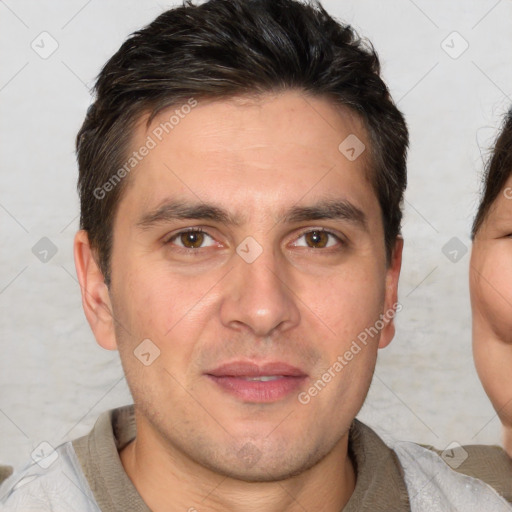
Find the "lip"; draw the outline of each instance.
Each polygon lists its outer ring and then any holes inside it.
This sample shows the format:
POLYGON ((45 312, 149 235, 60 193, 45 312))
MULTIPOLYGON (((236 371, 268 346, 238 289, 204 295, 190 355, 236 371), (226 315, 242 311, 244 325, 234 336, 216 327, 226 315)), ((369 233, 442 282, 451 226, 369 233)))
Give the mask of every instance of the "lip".
POLYGON ((304 377, 308 375, 298 368, 283 362, 276 362, 258 363, 250 361, 235 361, 233 362, 224 364, 211 371, 205 372, 209 375, 220 377, 255 377, 269 375, 279 375, 291 377, 304 377))
POLYGON ((236 361, 222 365, 205 373, 208 378, 223 391, 245 402, 260 403, 266 403, 278 401, 296 392, 302 386, 308 375, 298 368, 283 362, 275 362, 259 363, 248 361, 236 361), (270 375, 275 379, 268 381, 253 381, 247 379, 270 375))

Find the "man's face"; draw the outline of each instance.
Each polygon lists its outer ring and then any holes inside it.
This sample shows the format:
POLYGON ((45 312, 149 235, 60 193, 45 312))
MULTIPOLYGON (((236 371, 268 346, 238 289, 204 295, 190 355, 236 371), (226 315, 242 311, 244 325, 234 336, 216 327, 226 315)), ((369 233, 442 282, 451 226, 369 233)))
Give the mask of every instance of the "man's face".
MULTIPOLYGON (((382 345, 388 344, 394 332, 390 323, 383 328, 379 316, 391 308, 396 299, 399 256, 387 267, 380 206, 365 171, 367 152, 351 162, 337 147, 352 133, 367 145, 362 123, 348 113, 340 114, 328 100, 287 92, 278 96, 265 96, 259 101, 231 101, 200 102, 137 165, 121 200, 113 227, 111 305, 116 324, 116 340, 127 379, 138 409, 138 437, 153 436, 170 452, 181 454, 217 472, 246 480, 280 479, 309 468, 346 441, 348 428, 367 394, 375 364, 379 335, 371 336, 340 369, 335 365, 365 329, 379 325, 382 345), (149 362, 159 348, 160 356, 146 366, 133 353, 147 339, 144 359, 149 362), (310 393, 310 388, 330 369, 331 380, 310 393), (201 232, 186 234, 191 227, 201 232)), ((133 149, 140 148, 170 113, 162 112, 147 130, 143 119, 134 134, 133 149)))

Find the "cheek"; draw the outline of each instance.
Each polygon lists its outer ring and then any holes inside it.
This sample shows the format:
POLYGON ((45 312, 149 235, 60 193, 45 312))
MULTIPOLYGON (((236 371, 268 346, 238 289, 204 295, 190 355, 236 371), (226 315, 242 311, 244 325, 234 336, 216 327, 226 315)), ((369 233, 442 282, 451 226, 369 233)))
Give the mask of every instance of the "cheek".
POLYGON ((475 283, 472 290, 481 313, 497 335, 501 338, 509 337, 512 329, 512 241, 506 241, 497 243, 488 250, 486 256, 482 258, 478 270, 482 276, 475 283))
POLYGON ((117 302, 121 307, 123 316, 130 325, 130 329, 134 335, 147 337, 152 336, 163 341, 173 337, 173 333, 199 324, 204 317, 204 310, 210 302, 209 291, 214 287, 215 282, 219 280, 219 276, 205 276, 201 278, 189 276, 178 275, 159 265, 147 265, 147 270, 140 268, 134 268, 125 272, 125 278, 119 281, 117 288, 117 302))
POLYGON ((197 341, 204 330, 205 310, 208 302, 205 298, 201 299, 212 285, 198 283, 194 281, 195 286, 191 286, 190 280, 179 279, 172 275, 156 275, 152 272, 143 272, 125 272, 126 279, 118 281, 113 302, 114 315, 117 321, 116 335, 121 359, 128 383, 133 394, 139 401, 144 400, 151 401, 149 397, 161 397, 166 393, 173 393, 179 400, 181 395, 180 383, 185 382, 187 373, 193 365, 197 341))
POLYGON ((333 336, 333 349, 342 350, 353 341, 370 329, 374 335, 371 339, 377 341, 378 336, 375 335, 375 329, 380 332, 382 325, 376 325, 383 310, 385 291, 385 283, 381 269, 373 269, 368 266, 364 268, 340 272, 329 279, 328 286, 316 288, 311 287, 304 302, 318 305, 314 312, 327 324, 333 336))

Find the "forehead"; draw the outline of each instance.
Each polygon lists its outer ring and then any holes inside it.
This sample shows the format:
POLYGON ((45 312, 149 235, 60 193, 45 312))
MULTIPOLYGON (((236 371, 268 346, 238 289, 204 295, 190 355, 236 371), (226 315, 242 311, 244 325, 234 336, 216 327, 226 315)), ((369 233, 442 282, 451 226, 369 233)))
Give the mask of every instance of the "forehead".
POLYGON ((136 152, 146 146, 150 147, 129 177, 129 185, 122 203, 126 200, 143 208, 153 207, 171 194, 205 201, 214 197, 225 204, 229 203, 241 218, 248 217, 252 208, 263 207, 263 200, 276 204, 295 203, 308 196, 328 197, 348 193, 360 208, 368 201, 377 202, 366 171, 369 157, 367 134, 359 117, 348 110, 337 106, 328 98, 308 96, 298 91, 288 91, 279 94, 256 97, 238 97, 220 100, 190 100, 163 110, 147 125, 147 116, 141 118, 134 129, 131 150, 136 152))

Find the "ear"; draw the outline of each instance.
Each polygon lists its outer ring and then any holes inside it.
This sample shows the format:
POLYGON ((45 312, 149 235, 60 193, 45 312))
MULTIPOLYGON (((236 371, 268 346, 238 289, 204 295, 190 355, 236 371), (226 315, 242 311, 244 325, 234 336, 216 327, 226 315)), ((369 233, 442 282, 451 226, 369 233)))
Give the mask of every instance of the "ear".
POLYGON ((81 290, 82 303, 85 315, 99 345, 108 350, 115 350, 117 347, 114 326, 114 320, 112 314, 112 308, 108 288, 104 281, 104 277, 95 258, 95 254, 89 243, 88 233, 83 230, 79 230, 75 236, 74 243, 74 257, 77 274, 81 290))
POLYGON ((391 256, 391 260, 387 269, 386 277, 385 306, 382 320, 385 324, 381 331, 379 344, 379 348, 385 348, 392 340, 395 334, 395 327, 394 320, 395 314, 401 310, 402 306, 398 302, 398 284, 402 260, 402 256, 404 241, 400 236, 396 239, 394 248, 391 256))

